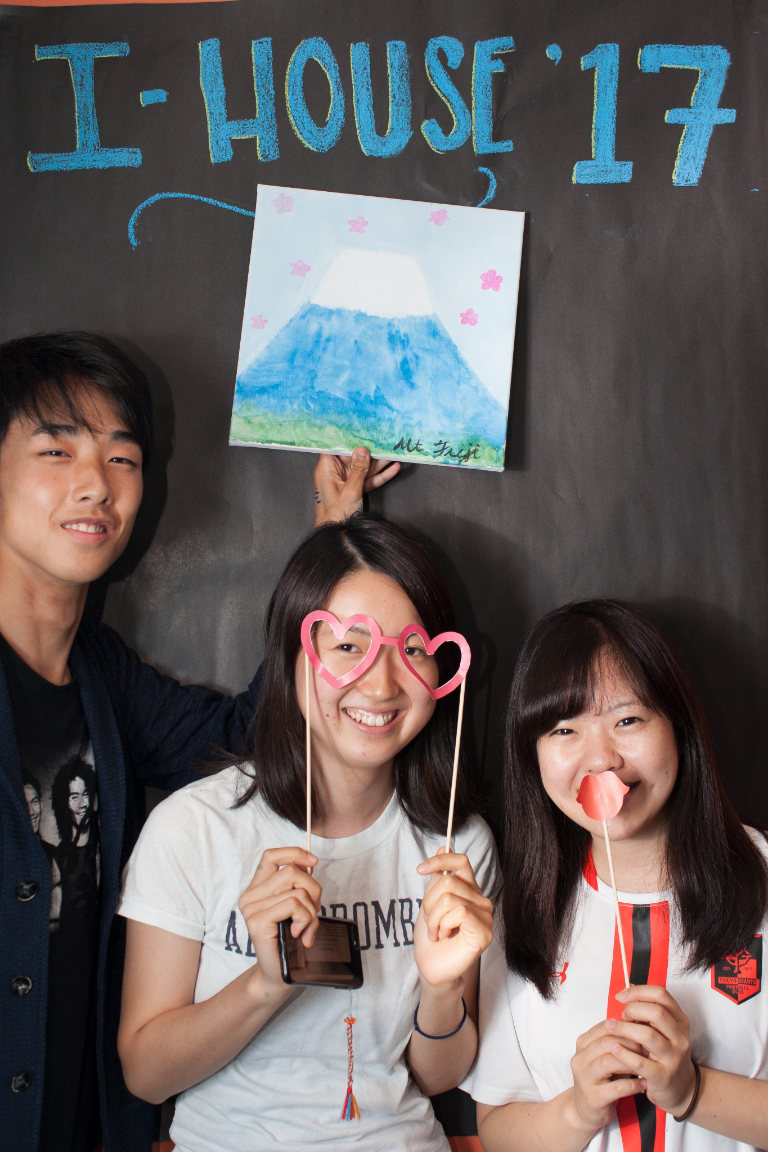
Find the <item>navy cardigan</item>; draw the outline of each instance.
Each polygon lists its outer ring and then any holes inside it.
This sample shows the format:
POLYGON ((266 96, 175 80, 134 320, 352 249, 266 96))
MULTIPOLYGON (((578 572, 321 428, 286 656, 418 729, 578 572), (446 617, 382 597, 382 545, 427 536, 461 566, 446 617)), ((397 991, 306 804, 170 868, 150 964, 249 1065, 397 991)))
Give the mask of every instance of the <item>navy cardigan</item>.
MULTIPOLYGON (((116 1046, 124 952, 125 920, 114 916, 122 872, 144 818, 144 784, 172 790, 190 781, 192 764, 220 748, 239 749, 254 711, 258 690, 258 673, 247 691, 232 699, 200 686, 183 686, 147 665, 105 624, 90 623, 79 626, 69 664, 78 683, 98 774, 102 862, 98 968, 98 1058, 100 1107, 106 1152, 148 1152, 153 1134, 154 1108, 131 1095, 124 1084, 116 1046)), ((38 1146, 45 1056, 50 865, 31 826, 22 786, 20 765, 7 684, 0 664, 0 1144, 8 1148, 33 1152, 38 1146), (27 995, 14 995, 10 984, 18 977, 30 977, 33 986, 27 995)))

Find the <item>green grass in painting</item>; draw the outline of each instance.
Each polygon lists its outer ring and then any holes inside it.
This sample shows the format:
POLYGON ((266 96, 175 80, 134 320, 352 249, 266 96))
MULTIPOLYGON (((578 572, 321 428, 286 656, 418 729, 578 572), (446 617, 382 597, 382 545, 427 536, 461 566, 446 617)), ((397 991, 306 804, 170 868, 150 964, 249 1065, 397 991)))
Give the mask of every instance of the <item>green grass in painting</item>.
POLYGON ((382 426, 373 430, 369 427, 364 432, 335 425, 327 421, 315 419, 305 414, 282 418, 262 412, 245 415, 242 407, 239 413, 233 413, 230 434, 230 440, 248 443, 316 449, 320 451, 351 450, 358 446, 365 446, 374 455, 388 455, 416 462, 420 461, 502 470, 504 463, 504 452, 481 437, 470 438, 449 446, 454 453, 453 457, 448 456, 446 450, 434 442, 434 437, 420 437, 418 431, 382 426), (471 450, 471 460, 461 460, 461 454, 471 450))

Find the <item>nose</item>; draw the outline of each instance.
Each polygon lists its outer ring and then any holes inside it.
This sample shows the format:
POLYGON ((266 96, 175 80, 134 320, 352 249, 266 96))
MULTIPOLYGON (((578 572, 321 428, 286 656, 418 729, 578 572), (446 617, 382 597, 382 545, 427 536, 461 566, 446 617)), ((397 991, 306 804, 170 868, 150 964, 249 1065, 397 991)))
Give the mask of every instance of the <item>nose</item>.
POLYGON ((399 656, 397 649, 387 646, 382 646, 374 662, 359 681, 358 686, 361 692, 373 700, 385 701, 393 698, 399 694, 400 688, 396 673, 399 656))
POLYGON ((586 771, 596 775, 604 771, 621 768, 623 764, 623 759, 617 748, 610 732, 598 724, 594 729, 588 732, 585 740, 583 761, 586 771))
POLYGON ((74 480, 73 498, 79 503, 90 503, 98 505, 102 505, 111 503, 112 494, 104 466, 96 453, 87 453, 79 460, 74 480))

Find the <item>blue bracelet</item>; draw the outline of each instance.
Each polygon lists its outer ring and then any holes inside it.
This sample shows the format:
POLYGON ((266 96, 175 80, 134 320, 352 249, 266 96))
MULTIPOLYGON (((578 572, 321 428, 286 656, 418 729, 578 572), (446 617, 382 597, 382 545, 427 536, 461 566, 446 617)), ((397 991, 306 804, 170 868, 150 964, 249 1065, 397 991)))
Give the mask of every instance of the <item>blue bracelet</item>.
POLYGON ((465 1023, 467 1016, 467 1004, 462 996, 462 1002, 464 1010, 461 1022, 452 1032, 439 1036, 434 1036, 424 1033, 419 1026, 417 1017, 419 1005, 418 1004, 414 1012, 414 1029, 420 1035, 431 1040, 441 1040, 451 1037, 459 1032, 465 1023))

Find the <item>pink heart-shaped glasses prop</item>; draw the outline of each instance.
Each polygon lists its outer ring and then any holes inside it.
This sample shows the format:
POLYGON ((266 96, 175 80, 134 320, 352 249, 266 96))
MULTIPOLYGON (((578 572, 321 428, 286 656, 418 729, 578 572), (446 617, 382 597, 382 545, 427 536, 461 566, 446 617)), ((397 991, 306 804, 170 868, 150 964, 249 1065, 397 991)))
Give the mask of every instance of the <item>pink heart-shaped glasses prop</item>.
POLYGON ((609 769, 597 775, 586 775, 581 783, 577 798, 589 819, 600 820, 608 820, 614 818, 620 811, 629 788, 609 769))
POLYGON ((449 694, 465 679, 470 665, 471 651, 468 643, 462 635, 456 632, 444 632, 431 639, 426 631, 418 625, 410 625, 403 629, 397 641, 398 649, 404 664, 426 689, 435 701, 449 694), (407 640, 414 635, 420 636, 424 642, 426 653, 431 656, 443 643, 454 643, 459 647, 461 654, 460 664, 456 673, 443 685, 436 689, 430 687, 413 667, 405 651, 407 640))
POLYGON ((340 689, 355 681, 374 663, 382 644, 398 647, 402 659, 408 669, 427 690, 435 701, 449 694, 465 679, 471 660, 471 650, 465 638, 457 632, 444 632, 432 639, 420 625, 412 624, 405 627, 397 638, 383 636, 379 627, 373 618, 364 614, 357 614, 340 621, 332 613, 322 610, 316 610, 308 614, 303 620, 301 630, 301 643, 307 657, 314 668, 333 689, 340 689), (321 620, 329 625, 337 639, 342 640, 353 626, 360 624, 364 625, 370 630, 371 644, 361 660, 351 671, 338 678, 327 669, 313 646, 311 632, 313 625, 321 620), (431 688, 414 669, 405 652, 407 639, 414 635, 420 636, 424 643, 427 654, 432 656, 443 643, 456 643, 462 653, 459 668, 447 683, 435 689, 431 688))

